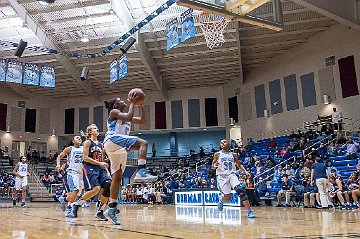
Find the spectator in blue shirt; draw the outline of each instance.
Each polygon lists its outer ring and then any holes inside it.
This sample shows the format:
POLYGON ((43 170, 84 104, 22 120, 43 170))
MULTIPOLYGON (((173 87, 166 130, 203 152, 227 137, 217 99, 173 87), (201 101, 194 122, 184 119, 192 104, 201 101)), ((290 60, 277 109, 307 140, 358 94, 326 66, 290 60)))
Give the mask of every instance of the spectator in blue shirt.
POLYGON ((335 170, 336 174, 337 173, 337 169, 332 165, 332 161, 329 160, 327 163, 327 175, 328 175, 332 174, 332 170, 335 170))
POLYGON ((317 190, 316 185, 312 185, 311 182, 310 178, 307 178, 306 181, 304 197, 304 207, 307 208, 313 208, 316 206, 315 203, 316 201, 320 202, 319 197, 317 190))
POLYGON ((258 192, 259 197, 264 197, 266 195, 267 191, 267 185, 265 181, 264 181, 262 177, 259 178, 259 182, 256 187, 256 188, 258 192))
POLYGON ((282 180, 283 178, 283 182, 281 184, 281 189, 277 195, 278 203, 276 206, 277 207, 282 207, 281 201, 284 196, 286 199, 286 205, 287 207, 291 207, 290 202, 290 198, 295 195, 295 192, 293 190, 293 184, 289 179, 287 174, 284 174, 282 180))
POLYGON ((320 143, 320 147, 317 150, 317 155, 320 157, 321 161, 325 161, 323 160, 328 158, 327 147, 325 147, 324 143, 320 143))
POLYGON ((354 139, 350 139, 346 144, 347 151, 346 156, 347 154, 348 159, 356 159, 357 157, 357 149, 359 146, 360 145, 352 140, 354 139))
POLYGON ((274 178, 273 181, 276 182, 280 182, 282 178, 283 172, 282 174, 283 168, 283 166, 281 165, 279 165, 277 170, 276 170, 274 174, 274 178))

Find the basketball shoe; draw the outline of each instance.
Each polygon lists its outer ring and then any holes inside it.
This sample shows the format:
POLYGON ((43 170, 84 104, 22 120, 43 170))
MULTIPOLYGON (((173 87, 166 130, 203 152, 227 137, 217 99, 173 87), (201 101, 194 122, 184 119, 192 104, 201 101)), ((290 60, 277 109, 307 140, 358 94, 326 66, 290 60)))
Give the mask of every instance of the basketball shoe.
POLYGON ((150 174, 149 173, 145 168, 143 168, 139 170, 136 174, 134 178, 134 181, 137 182, 152 182, 156 181, 158 177, 156 176, 154 176, 150 174))

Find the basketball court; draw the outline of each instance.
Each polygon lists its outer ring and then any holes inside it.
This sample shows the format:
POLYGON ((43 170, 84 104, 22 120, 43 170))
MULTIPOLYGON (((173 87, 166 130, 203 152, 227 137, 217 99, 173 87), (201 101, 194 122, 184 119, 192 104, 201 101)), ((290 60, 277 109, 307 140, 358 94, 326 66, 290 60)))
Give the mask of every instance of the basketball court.
POLYGON ((2 203, 0 211, 1 218, 6 218, 7 223, 2 223, 0 237, 5 239, 22 238, 79 238, 84 239, 111 238, 209 238, 323 238, 323 234, 327 238, 356 238, 360 237, 357 226, 359 221, 359 213, 341 213, 329 210, 296 209, 254 208, 257 218, 249 219, 244 216, 238 208, 227 207, 220 214, 215 207, 177 207, 170 205, 137 206, 129 205, 124 208, 120 218, 122 225, 115 226, 108 222, 94 222, 94 207, 82 208, 79 212, 80 217, 76 219, 65 219, 59 207, 55 204, 34 203, 29 204, 29 208, 3 208, 9 206, 2 203))
MULTIPOLYGON (((343 41, 348 39, 351 46, 358 44, 360 27, 353 9, 312 0, 61 0, 0 0, 0 32, 4 37, 0 41, 0 103, 5 106, 0 111, 0 145, 6 153, 18 157, 25 154, 27 149, 33 147, 48 154, 58 152, 90 123, 97 123, 103 139, 107 125, 107 112, 102 103, 110 97, 128 97, 129 89, 140 88, 145 92, 144 112, 149 116, 145 125, 131 127, 132 134, 149 140, 148 156, 155 151, 150 144, 156 142, 157 152, 167 159, 182 157, 189 158, 192 148, 206 142, 206 150, 215 149, 220 139, 229 137, 262 139, 293 130, 311 117, 328 114, 332 109, 320 106, 333 102, 349 113, 353 129, 360 118, 358 100, 341 101, 340 93, 345 98, 360 94, 352 91, 356 87, 341 91, 339 83, 333 81, 345 75, 335 69, 335 54, 339 62, 353 52, 349 48, 338 48, 337 36, 343 41), (317 59, 308 60, 313 52, 317 59)), ((97 221, 94 217, 96 208, 93 202, 89 208, 80 208, 78 219, 66 218, 58 203, 52 202, 53 189, 42 186, 41 178, 48 169, 45 164, 33 166, 28 189, 35 202, 27 202, 25 207, 12 207, 9 198, 0 199, 0 239, 75 238, 85 239, 112 238, 209 238, 360 238, 360 210, 314 209, 301 207, 277 208, 270 206, 253 207, 256 218, 247 218, 245 209, 239 206, 226 206, 221 213, 216 206, 182 205, 119 204, 121 225, 97 221)), ((136 166, 138 159, 129 157, 128 165, 136 166)), ((0 170, 12 171, 11 165, 1 165, 0 170)), ((127 185, 132 179, 130 174, 122 184, 127 185)), ((354 58, 350 69, 355 72, 354 58)), ((153 155, 153 165, 159 164, 153 155)), ((136 108, 136 115, 143 111, 136 108)), ((354 165, 340 165, 347 168, 354 165)))

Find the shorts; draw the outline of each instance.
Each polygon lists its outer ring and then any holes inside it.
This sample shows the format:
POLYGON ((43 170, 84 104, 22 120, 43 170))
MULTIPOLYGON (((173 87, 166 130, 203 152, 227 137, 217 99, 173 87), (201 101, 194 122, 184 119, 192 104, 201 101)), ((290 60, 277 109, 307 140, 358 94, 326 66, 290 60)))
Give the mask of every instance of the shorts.
POLYGON ((129 151, 131 147, 135 144, 138 139, 138 137, 137 136, 119 135, 114 135, 108 138, 108 139, 112 141, 113 143, 118 145, 119 146, 123 148, 127 151, 129 151))
POLYGON ((80 191, 79 192, 84 188, 83 175, 78 173, 79 172, 73 171, 68 171, 67 174, 67 182, 69 189, 70 192, 76 191, 80 191))
POLYGON ((110 170, 111 176, 121 168, 123 173, 125 171, 127 159, 127 153, 126 149, 115 143, 110 139, 110 140, 105 141, 104 146, 104 148, 108 157, 110 161, 110 170))
POLYGON ((16 177, 15 178, 15 189, 18 190, 22 189, 22 188, 27 186, 28 185, 27 176, 22 177, 24 178, 16 177))
POLYGON ((100 186, 107 180, 111 180, 111 178, 107 170, 96 165, 92 166, 89 166, 84 164, 84 186, 85 190, 90 190, 95 187, 100 186))
POLYGON ((228 175, 217 175, 217 185, 220 192, 226 195, 227 194, 231 194, 231 189, 241 184, 237 176, 238 175, 232 174, 228 175))

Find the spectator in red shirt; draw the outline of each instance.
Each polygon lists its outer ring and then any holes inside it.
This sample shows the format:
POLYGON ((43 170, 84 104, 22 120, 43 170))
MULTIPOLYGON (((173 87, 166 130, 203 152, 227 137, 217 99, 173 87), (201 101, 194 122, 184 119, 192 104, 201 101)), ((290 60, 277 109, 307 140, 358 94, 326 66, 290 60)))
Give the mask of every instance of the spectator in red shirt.
POLYGON ((268 148, 275 148, 277 145, 275 138, 273 138, 268 142, 267 147, 268 148))

